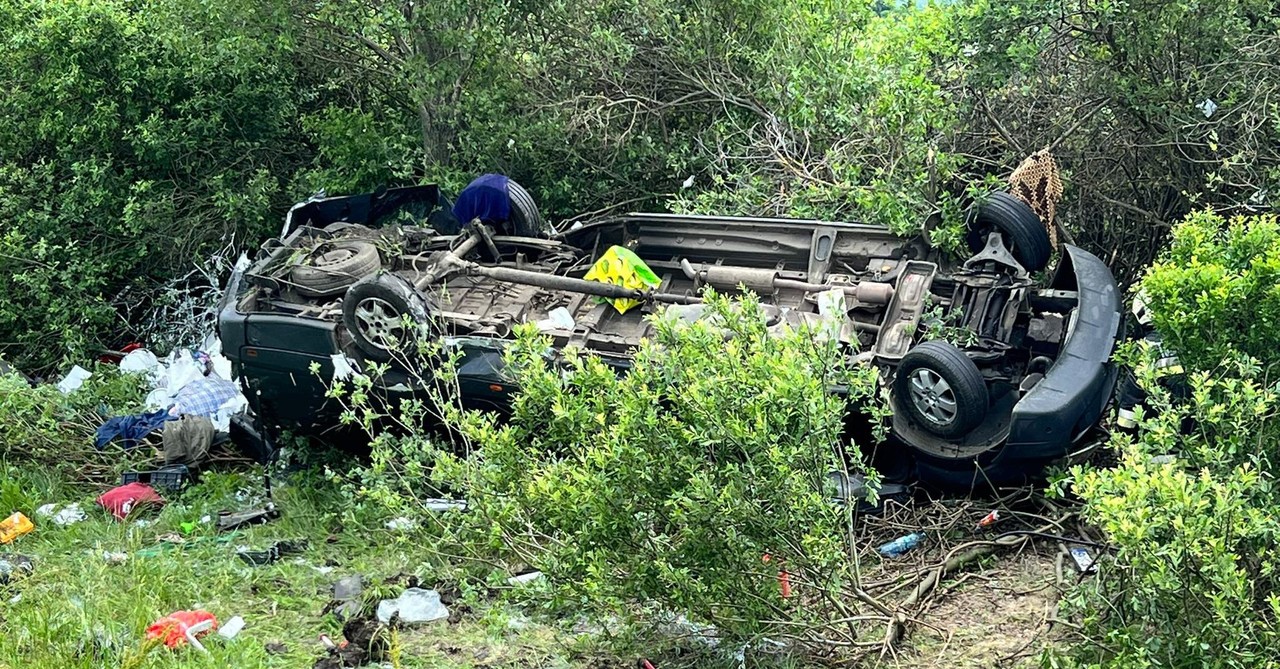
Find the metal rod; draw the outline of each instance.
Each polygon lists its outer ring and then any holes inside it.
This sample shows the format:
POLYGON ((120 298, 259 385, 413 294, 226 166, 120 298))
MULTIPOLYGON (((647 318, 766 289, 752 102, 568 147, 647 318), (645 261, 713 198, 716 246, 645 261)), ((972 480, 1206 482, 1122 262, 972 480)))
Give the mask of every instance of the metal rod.
POLYGON ((502 267, 490 267, 464 261, 461 266, 466 273, 479 275, 506 282, 537 286, 542 288, 580 293, 608 298, 620 298, 680 304, 694 304, 702 302, 701 298, 693 296, 625 288, 617 285, 587 280, 502 267))

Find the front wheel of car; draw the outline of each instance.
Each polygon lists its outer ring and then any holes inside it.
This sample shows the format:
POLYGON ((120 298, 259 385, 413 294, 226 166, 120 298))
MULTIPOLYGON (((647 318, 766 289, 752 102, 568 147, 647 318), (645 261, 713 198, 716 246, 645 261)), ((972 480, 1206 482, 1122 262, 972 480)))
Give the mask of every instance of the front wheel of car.
POLYGON ((410 347, 416 345, 415 332, 425 332, 433 326, 434 310, 431 301, 408 281, 397 275, 385 272, 369 276, 353 284, 347 291, 343 301, 343 323, 360 352, 371 360, 388 363, 399 354, 402 358, 411 355, 410 347))
POLYGON ((986 415, 989 400, 986 385, 975 363, 953 344, 939 341, 928 341, 918 345, 903 357, 896 372, 893 389, 897 405, 908 412, 912 421, 933 435, 949 438, 963 436, 980 424, 986 415))

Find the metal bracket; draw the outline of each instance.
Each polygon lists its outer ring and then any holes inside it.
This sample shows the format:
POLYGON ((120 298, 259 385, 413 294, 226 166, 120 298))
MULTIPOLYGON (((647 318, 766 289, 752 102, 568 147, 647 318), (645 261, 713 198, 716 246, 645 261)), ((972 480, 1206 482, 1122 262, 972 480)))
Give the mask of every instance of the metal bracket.
POLYGON ((984 262, 991 262, 1008 267, 1014 270, 1016 276, 1020 278, 1028 276, 1028 272, 1014 257, 1005 245, 999 231, 994 231, 988 234, 985 246, 983 250, 966 260, 963 265, 965 269, 972 269, 984 262))

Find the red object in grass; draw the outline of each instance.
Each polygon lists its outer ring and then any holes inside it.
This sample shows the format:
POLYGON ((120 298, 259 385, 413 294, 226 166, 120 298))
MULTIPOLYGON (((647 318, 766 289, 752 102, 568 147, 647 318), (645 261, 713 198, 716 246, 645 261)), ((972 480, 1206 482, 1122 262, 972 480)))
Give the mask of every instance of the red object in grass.
POLYGON ((145 634, 146 639, 161 639, 168 648, 177 648, 187 643, 186 635, 188 629, 200 623, 212 620, 213 626, 204 631, 196 633, 197 637, 202 636, 216 629, 218 624, 215 616, 207 611, 199 610, 187 610, 174 612, 157 620, 148 627, 145 634))
POLYGON ((122 347, 118 353, 114 352, 103 354, 98 357, 98 361, 107 364, 119 364, 125 355, 133 351, 144 347, 143 343, 133 342, 122 347))
POLYGON ((116 487, 106 492, 97 499, 98 503, 120 520, 124 520, 135 507, 144 504, 163 505, 166 501, 149 486, 145 484, 136 482, 116 487))
POLYGON ((643 669, 655 669, 654 665, 650 661, 646 659, 642 659, 641 661, 643 669))

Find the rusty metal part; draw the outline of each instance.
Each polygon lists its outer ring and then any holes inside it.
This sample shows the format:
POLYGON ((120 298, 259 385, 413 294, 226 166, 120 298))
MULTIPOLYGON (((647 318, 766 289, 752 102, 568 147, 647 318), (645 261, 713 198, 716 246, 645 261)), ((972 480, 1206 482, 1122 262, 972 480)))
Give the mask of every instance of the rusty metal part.
POLYGON ((886 283, 833 284, 808 282, 780 277, 777 270, 713 264, 696 267, 686 259, 681 259, 680 266, 686 277, 696 282, 709 284, 713 286, 734 288, 740 285, 757 292, 771 292, 778 289, 787 289, 811 292, 820 292, 839 289, 864 304, 888 304, 894 293, 893 286, 886 283))

